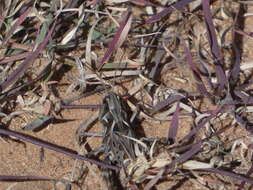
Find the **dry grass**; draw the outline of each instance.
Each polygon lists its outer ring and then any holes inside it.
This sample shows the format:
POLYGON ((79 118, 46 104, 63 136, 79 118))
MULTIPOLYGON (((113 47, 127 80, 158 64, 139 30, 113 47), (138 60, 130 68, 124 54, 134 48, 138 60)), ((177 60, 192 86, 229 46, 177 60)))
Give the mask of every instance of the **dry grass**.
MULTIPOLYGON (((0 90, 1 144, 3 165, 0 171, 9 173, 0 173, 0 180, 5 189, 31 189, 34 185, 39 189, 70 187, 78 189, 90 189, 93 184, 98 189, 107 189, 101 170, 105 168, 115 171, 124 188, 137 189, 183 189, 188 188, 197 189, 246 189, 252 186, 253 180, 250 176, 253 171, 252 160, 252 115, 253 110, 252 83, 252 57, 251 48, 252 32, 250 27, 253 22, 251 17, 252 5, 251 1, 219 1, 199 0, 157 1, 137 0, 47 1, 14 0, 0 2, 0 90), (126 112, 129 121, 124 120, 138 133, 137 138, 123 134, 121 137, 135 143, 135 158, 125 158, 124 163, 129 162, 123 168, 116 164, 102 161, 103 156, 88 156, 101 142, 101 129, 98 120, 102 121, 96 109, 103 107, 103 100, 109 92, 115 92, 132 109, 126 112), (40 168, 32 169, 36 158, 25 160, 30 151, 37 151, 29 142, 41 148, 38 154, 40 165, 46 157, 47 164, 42 165, 49 170, 57 165, 59 171, 35 174, 40 168), (58 159, 71 164, 62 166, 51 160, 50 154, 44 152, 46 148, 64 154, 58 159), (20 145, 28 146, 24 150, 28 154, 23 154, 17 150, 12 152, 20 154, 17 160, 5 151, 6 146, 15 147, 20 145), (69 126, 66 136, 58 129, 58 125, 69 126), (30 166, 25 169, 15 164, 19 159, 30 166), (134 126, 133 119, 138 121, 134 126)), ((122 112, 126 111, 123 106, 122 112)))

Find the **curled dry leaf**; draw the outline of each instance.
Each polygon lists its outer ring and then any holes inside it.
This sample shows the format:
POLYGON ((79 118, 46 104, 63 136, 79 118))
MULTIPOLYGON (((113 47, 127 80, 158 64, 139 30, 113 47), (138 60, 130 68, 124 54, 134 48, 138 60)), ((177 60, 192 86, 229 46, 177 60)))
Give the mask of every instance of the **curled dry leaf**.
POLYGON ((182 168, 185 169, 191 170, 195 169, 206 168, 213 168, 212 164, 208 163, 206 163, 194 160, 189 160, 182 164, 182 168))
POLYGON ((149 169, 151 166, 149 162, 147 160, 144 155, 140 156, 139 156, 136 161, 130 163, 128 167, 127 168, 127 172, 128 176, 131 176, 131 180, 136 183, 140 183, 144 181, 147 175, 146 176, 145 171, 149 169))
POLYGON ((150 159, 147 159, 143 154, 138 156, 138 157, 135 161, 131 160, 129 165, 128 165, 126 170, 127 174, 127 176, 130 176, 130 180, 133 182, 137 183, 141 183, 145 180, 154 177, 152 176, 147 174, 147 171, 152 168, 152 169, 157 168, 161 168, 171 163, 172 160, 170 156, 165 152, 163 152, 157 156, 150 159))

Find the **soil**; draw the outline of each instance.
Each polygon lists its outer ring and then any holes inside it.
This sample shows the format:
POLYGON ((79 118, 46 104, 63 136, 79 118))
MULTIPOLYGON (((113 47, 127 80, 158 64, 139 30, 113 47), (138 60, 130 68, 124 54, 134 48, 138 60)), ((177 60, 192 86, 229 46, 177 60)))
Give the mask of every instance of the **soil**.
MULTIPOLYGON (((81 163, 81 162, 62 154, 50 150, 42 149, 40 147, 27 143, 20 142, 15 139, 11 140, 3 137, 0 144, 0 175, 18 175, 41 176, 55 178, 63 178, 71 181, 74 164, 81 163)), ((51 124, 40 132, 26 132, 22 130, 23 126, 31 121, 29 114, 21 118, 15 118, 12 122, 10 129, 33 136, 51 143, 74 150, 79 151, 79 148, 76 143, 76 138, 75 134, 76 130, 82 122, 91 117, 98 110, 74 109, 66 109, 61 112, 61 118, 72 120, 64 123, 51 124)), ((9 190, 47 190, 56 188, 57 189, 65 189, 64 184, 45 181, 40 181, 36 182, 0 182, 0 189, 9 190)), ((147 137, 165 137, 168 132, 169 121, 160 122, 154 121, 145 121, 140 124, 147 137)), ((101 180, 97 178, 100 175, 97 167, 93 165, 93 171, 97 172, 97 176, 90 173, 85 177, 82 185, 82 189, 102 189, 101 184, 101 180)), ((243 48, 242 61, 245 62, 252 61, 253 57, 253 42, 252 38, 245 37, 243 41, 243 48)), ((93 104, 101 104, 104 94, 97 94, 80 100, 74 103, 79 105, 93 104)), ((164 79, 172 86, 187 88, 192 88, 190 83, 183 84, 175 80, 174 79, 174 75, 178 75, 176 70, 173 76, 169 74, 164 79)), ((190 129, 189 123, 192 121, 189 119, 182 119, 180 122, 180 127, 178 136, 182 137, 188 133, 190 129)), ((247 132, 242 128, 237 128, 232 130, 227 131, 224 136, 232 134, 240 134, 239 137, 247 136, 247 132)), ((173 189, 173 179, 169 179, 168 182, 161 183, 157 187, 157 189, 173 189)), ((63 86, 58 90, 61 98, 71 97, 74 93, 66 93, 67 86, 63 86)), ((183 183, 176 189, 196 189, 196 185, 195 185, 189 181, 183 183)), ((251 27, 253 23, 252 16, 246 18, 245 23, 245 31, 252 32, 251 27)), ((94 137, 88 140, 91 147, 96 147, 100 145, 102 139, 94 137)), ((90 132, 101 132, 102 128, 100 123, 96 123, 90 132)), ((68 82, 68 77, 63 77, 59 83, 62 84, 68 82)), ((202 102, 199 106, 210 108, 208 105, 202 102)), ((76 75, 76 71, 70 71, 69 75, 76 75)), ((248 12, 253 12, 253 7, 249 7, 248 12)), ((187 73, 183 73, 186 78, 192 76, 187 76, 187 73)), ((72 186, 73 189, 78 189, 78 186, 72 186)), ((246 173, 246 168, 244 173, 246 173)))

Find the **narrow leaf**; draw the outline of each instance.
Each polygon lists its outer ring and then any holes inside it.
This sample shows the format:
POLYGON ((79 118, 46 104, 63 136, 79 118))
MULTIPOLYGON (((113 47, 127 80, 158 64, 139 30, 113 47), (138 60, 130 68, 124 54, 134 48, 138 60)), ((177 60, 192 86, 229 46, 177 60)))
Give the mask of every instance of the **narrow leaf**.
MULTIPOLYGON (((248 171, 246 175, 248 178, 253 172, 253 164, 248 171)), ((239 185, 238 190, 243 190, 245 183, 245 181, 244 181, 239 185)))
POLYGON ((4 38, 2 43, 4 44, 10 39, 17 27, 21 25, 25 20, 29 14, 32 8, 27 8, 27 10, 21 15, 20 15, 18 19, 15 23, 11 28, 7 34, 5 38, 4 38))
POLYGON ((36 50, 29 55, 24 61, 22 64, 20 64, 18 68, 7 77, 6 81, 5 81, 1 84, 0 85, 0 89, 3 91, 8 87, 16 82, 24 73, 27 69, 39 55, 41 51, 45 48, 50 39, 53 32, 54 31, 55 23, 54 23, 47 35, 45 39, 42 42, 36 49, 36 50))
POLYGON ((253 130, 252 126, 249 125, 247 121, 238 114, 234 114, 235 119, 237 123, 238 124, 242 127, 246 129, 246 130, 252 134, 253 134, 253 130))
POLYGON ((148 182, 144 188, 144 190, 149 190, 157 183, 164 173, 165 172, 165 168, 162 168, 154 178, 148 182))
POLYGON ((4 175, 0 175, 0 181, 9 181, 16 182, 31 181, 45 181, 56 180, 54 179, 45 177, 31 176, 12 176, 4 175))
POLYGON ((234 178, 238 180, 247 182, 248 183, 253 184, 253 179, 248 177, 246 177, 242 175, 227 171, 215 168, 204 168, 202 169, 197 169, 199 170, 211 172, 219 174, 228 176, 234 178))
POLYGON ((182 154, 179 158, 173 161, 167 166, 168 168, 166 169, 166 173, 167 173, 171 172, 171 168, 175 167, 176 166, 185 162, 191 158, 197 153, 201 150, 202 142, 198 142, 200 143, 197 143, 193 145, 192 145, 191 149, 182 154))
POLYGON ((235 90, 234 92, 236 96, 240 97, 242 100, 244 104, 248 105, 249 104, 253 104, 253 97, 244 92, 239 90, 235 90))
POLYGON ((147 6, 161 7, 165 7, 162 5, 157 5, 147 0, 130 0, 130 2, 131 2, 138 5, 147 6))
POLYGON ((201 94, 210 98, 211 96, 209 92, 207 90, 205 86, 203 80, 202 82, 201 76, 199 72, 199 71, 196 66, 193 62, 193 59, 191 53, 189 49, 186 45, 187 44, 183 44, 185 49, 185 51, 187 62, 189 66, 193 73, 193 76, 196 81, 197 88, 198 88, 201 94))
POLYGON ((223 107, 221 106, 219 107, 211 113, 211 115, 209 116, 201 122, 193 129, 192 130, 189 134, 182 138, 182 141, 187 140, 188 140, 193 136, 202 128, 209 122, 210 122, 210 120, 217 116, 217 114, 223 111, 223 107))
POLYGON ((99 161, 80 155, 76 152, 72 150, 61 147, 44 141, 37 139, 34 138, 27 135, 22 134, 17 132, 0 128, 0 134, 3 135, 11 136, 23 141, 31 143, 38 146, 52 150, 57 152, 62 153, 71 157, 75 159, 84 160, 102 167, 107 168, 118 171, 119 170, 118 167, 107 164, 100 161, 99 161))
POLYGON ((194 0, 181 0, 171 5, 167 8, 157 14, 152 16, 148 19, 146 20, 144 24, 148 24, 156 22, 160 20, 164 17, 169 14, 176 9, 181 9, 183 8, 194 0))
POLYGON ((214 25, 212 20, 212 16, 210 8, 210 0, 202 0, 202 6, 204 14, 206 26, 207 27, 209 44, 210 44, 211 52, 213 56, 214 60, 216 74, 219 86, 218 88, 218 92, 221 92, 224 88, 224 87, 228 85, 228 81, 226 77, 225 73, 221 66, 221 64, 223 61, 220 50, 217 40, 217 37, 215 31, 214 25))
POLYGON ((99 22, 103 17, 99 19, 92 25, 92 26, 88 34, 86 47, 85 56, 86 62, 90 65, 92 65, 91 52, 92 51, 91 46, 92 39, 95 29, 95 28, 99 22))
POLYGON ((35 119, 30 123, 23 128, 23 130, 30 131, 36 131, 40 130, 44 126, 48 125, 53 118, 52 116, 42 116, 44 117, 39 117, 35 119))
POLYGON ((159 102, 154 106, 152 110, 152 114, 153 114, 164 108, 169 105, 177 101, 179 101, 183 99, 184 98, 186 97, 179 95, 173 95, 175 96, 170 96, 166 99, 163 101, 159 102))
POLYGON ((30 55, 31 52, 24 52, 26 53, 14 54, 16 55, 11 55, 0 60, 0 64, 5 64, 19 60, 23 59, 30 55))
POLYGON ((171 123, 168 134, 168 140, 172 140, 173 144, 175 141, 175 140, 177 133, 179 121, 179 117, 180 103, 179 101, 177 104, 176 110, 173 115, 171 123))
POLYGON ((61 108, 64 109, 97 109, 101 107, 103 105, 99 104, 97 105, 61 105, 61 108))
POLYGON ((121 23, 120 22, 120 26, 113 39, 109 45, 109 46, 99 65, 98 66, 98 70, 100 70, 107 61, 108 61, 114 50, 118 49, 123 43, 126 38, 131 26, 132 20, 133 17, 131 12, 127 12, 125 17, 121 23))
POLYGON ((190 158, 200 151, 202 144, 202 142, 200 142, 192 146, 192 148, 184 153, 177 159, 176 158, 176 163, 179 164, 183 163, 190 159, 190 158))
POLYGON ((237 45, 233 43, 232 46, 234 50, 235 58, 235 62, 231 71, 229 79, 231 84, 235 84, 238 81, 240 72, 240 64, 241 60, 240 56, 240 52, 237 46, 235 46, 237 45))

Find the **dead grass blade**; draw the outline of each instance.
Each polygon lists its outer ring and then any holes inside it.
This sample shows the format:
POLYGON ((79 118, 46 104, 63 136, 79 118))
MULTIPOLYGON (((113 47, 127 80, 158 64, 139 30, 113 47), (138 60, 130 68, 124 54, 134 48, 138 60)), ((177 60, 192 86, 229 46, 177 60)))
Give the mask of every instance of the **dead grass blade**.
POLYGON ((5 16, 0 15, 0 29, 3 23, 5 18, 3 17, 5 16))
POLYGON ((167 8, 157 14, 152 16, 148 19, 146 20, 144 24, 148 24, 156 22, 160 20, 164 17, 169 14, 176 9, 181 9, 183 8, 194 0, 180 0, 182 1, 177 1, 177 2, 171 5, 167 8))
POLYGON ((218 43, 214 25, 212 20, 212 16, 210 8, 210 0, 202 0, 202 6, 205 20, 208 33, 208 37, 209 43, 211 50, 212 55, 214 60, 216 75, 218 82, 219 86, 218 87, 218 93, 221 94, 222 90, 224 90, 225 87, 228 87, 228 80, 222 67, 223 61, 218 43))
MULTIPOLYGON (((49 63, 45 68, 35 79, 31 80, 28 82, 24 84, 13 88, 0 95, 3 95, 3 97, 7 97, 11 95, 19 96, 17 95, 21 94, 21 90, 26 87, 29 86, 42 79, 51 71, 51 63, 49 63)), ((0 101, 4 98, 0 97, 0 101)))
POLYGON ((114 78, 116 77, 129 76, 133 76, 140 75, 142 71, 140 70, 126 70, 122 71, 118 70, 120 71, 108 71, 100 72, 102 76, 101 77, 96 74, 90 74, 86 75, 84 79, 87 80, 96 79, 94 80, 106 79, 114 77, 114 78))
POLYGON ((91 46, 92 38, 95 28, 99 22, 101 19, 102 21, 103 16, 102 18, 98 19, 92 26, 88 34, 86 47, 85 56, 86 62, 90 65, 92 65, 91 52, 91 46))
POLYGON ((253 38, 253 34, 249 32, 246 32, 240 29, 236 28, 235 31, 237 34, 244 35, 252 39, 253 38))
POLYGON ((192 145, 191 144, 191 149, 185 152, 181 155, 180 156, 179 158, 173 161, 167 166, 166 173, 168 173, 172 171, 170 170, 174 167, 180 165, 178 164, 182 164, 191 158, 197 153, 200 151, 203 143, 201 142, 197 142, 199 143, 196 143, 192 145))
POLYGON ((185 169, 191 170, 195 169, 208 168, 212 168, 213 166, 213 164, 207 163, 202 162, 194 160, 190 160, 186 161, 184 164, 183 162, 182 168, 185 169))
POLYGON ((27 10, 20 16, 19 17, 17 21, 15 23, 11 28, 4 39, 3 40, 2 44, 6 44, 9 39, 10 39, 14 32, 17 28, 19 26, 23 23, 29 14, 32 8, 30 7, 31 8, 27 8, 27 10))
POLYGON ((186 45, 185 43, 184 45, 185 51, 187 62, 189 66, 193 73, 193 76, 196 81, 197 88, 198 88, 201 94, 209 98, 211 98, 211 96, 209 92, 207 90, 205 86, 203 80, 202 82, 201 76, 199 72, 199 71, 196 66, 193 62, 192 56, 190 51, 186 45))
POLYGON ((165 168, 162 168, 155 177, 151 180, 145 185, 144 190, 149 190, 157 183, 164 173, 165 172, 165 168))
POLYGON ((234 92, 236 96, 238 96, 243 102, 243 104, 248 105, 249 104, 253 104, 253 97, 248 94, 245 92, 239 90, 235 90, 234 92))
POLYGON ((0 85, 1 90, 3 91, 8 87, 16 82, 24 73, 27 69, 39 55, 43 49, 44 49, 51 38, 52 36, 53 31, 54 31, 56 21, 53 25, 51 28, 46 37, 35 50, 31 53, 17 69, 7 77, 6 81, 2 82, 0 85))
POLYGON ((105 63, 106 62, 108 61, 114 50, 118 49, 123 43, 125 40, 130 29, 132 21, 133 16, 131 12, 130 11, 126 13, 124 18, 122 22, 121 21, 120 26, 113 39, 109 45, 109 46, 105 54, 97 67, 99 71, 102 68, 105 63))
MULTIPOLYGON (((191 156, 193 156, 200 151, 202 146, 202 142, 201 142, 194 144, 191 148, 191 149, 182 154, 178 159, 175 160, 176 164, 181 164, 185 162, 191 158, 193 157, 191 156)), ((173 161, 172 164, 173 166, 173 161)))
POLYGON ((21 60, 29 56, 31 52, 24 52, 26 53, 22 53, 13 55, 6 57, 4 57, 1 61, 0 59, 0 64, 5 64, 19 60, 21 60))
POLYGON ((64 109, 97 109, 101 107, 103 105, 99 104, 97 105, 61 105, 61 108, 64 109))
MULTIPOLYGON (((246 177, 249 177, 253 172, 253 166, 251 166, 246 175, 246 177)), ((244 180, 239 186, 237 190, 243 190, 244 186, 246 182, 244 180)))
POLYGON ((196 169, 199 170, 206 171, 219 174, 222 175, 228 176, 238 180, 243 181, 248 183, 253 184, 253 179, 251 178, 246 177, 242 175, 227 171, 216 168, 204 168, 202 169, 196 169))
POLYGON ((32 176, 12 176, 4 175, 0 175, 0 181, 16 182, 32 181, 55 181, 55 179, 51 178, 44 177, 32 176))
POLYGON ((64 45, 68 43, 74 36, 78 30, 78 29, 82 23, 84 18, 83 6, 82 5, 79 7, 80 13, 79 12, 80 16, 79 17, 81 18, 78 18, 78 23, 75 25, 77 26, 75 26, 67 32, 61 42, 62 45, 64 45))
POLYGON ((234 56, 234 63, 230 73, 229 76, 230 85, 232 85, 232 87, 235 85, 239 78, 240 72, 240 70, 241 56, 239 48, 237 47, 237 43, 235 42, 239 41, 236 39, 238 36, 236 32, 235 26, 238 21, 238 19, 240 12, 241 7, 240 6, 236 14, 235 18, 233 22, 233 27, 232 36, 233 40, 232 45, 234 56))
POLYGON ((166 100, 159 102, 154 106, 152 110, 152 114, 153 114, 164 108, 169 105, 177 101, 179 101, 183 99, 184 98, 186 97, 179 95, 173 95, 175 96, 171 96, 166 99, 166 100))
POLYGON ((157 7, 161 7, 165 8, 166 7, 162 5, 158 5, 146 0, 128 0, 131 2, 134 4, 135 4, 143 6, 150 6, 157 7))
POLYGON ((247 120, 242 117, 238 114, 234 114, 235 121, 236 121, 238 125, 244 128, 249 132, 252 134, 253 134, 253 130, 251 126, 249 124, 247 120))
POLYGON ((46 126, 52 121, 53 117, 51 116, 41 116, 43 117, 39 117, 35 119, 30 123, 23 128, 23 130, 32 131, 37 131, 39 130, 45 126, 46 126))
POLYGON ((57 152, 62 153, 76 159, 87 161, 102 167, 107 168, 118 171, 119 169, 118 167, 107 164, 100 161, 95 160, 84 156, 78 155, 75 151, 58 146, 41 140, 39 140, 33 137, 19 133, 9 130, 1 128, 0 130, 0 134, 3 135, 11 136, 23 141, 31 143, 38 146, 52 150, 57 152))
POLYGON ((240 52, 236 44, 233 43, 232 46, 234 50, 235 58, 235 62, 232 69, 230 73, 230 77, 229 78, 230 84, 234 86, 238 80, 239 79, 240 69, 241 58, 240 57, 240 52))
POLYGON ((223 106, 218 106, 218 108, 212 112, 210 116, 209 116, 201 122, 193 129, 192 130, 189 134, 182 138, 182 141, 187 140, 188 140, 192 137, 202 128, 209 122, 210 122, 210 120, 214 118, 220 113, 224 110, 223 106))
POLYGON ((176 138, 177 132, 178 131, 179 117, 180 104, 178 101, 176 108, 176 110, 173 115, 171 123, 169 130, 167 139, 170 141, 172 142, 170 143, 174 143, 176 138))

